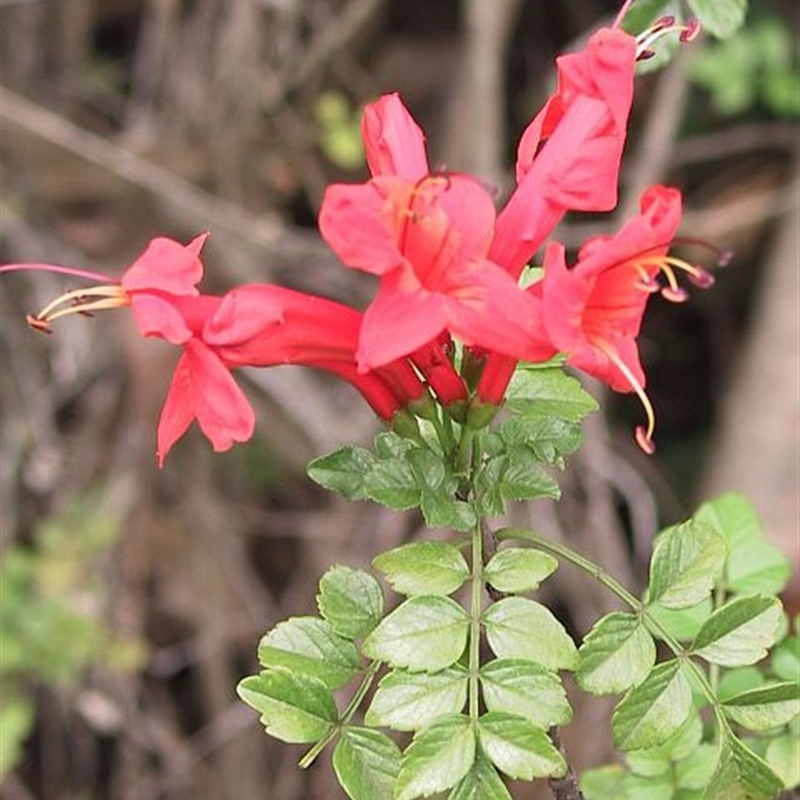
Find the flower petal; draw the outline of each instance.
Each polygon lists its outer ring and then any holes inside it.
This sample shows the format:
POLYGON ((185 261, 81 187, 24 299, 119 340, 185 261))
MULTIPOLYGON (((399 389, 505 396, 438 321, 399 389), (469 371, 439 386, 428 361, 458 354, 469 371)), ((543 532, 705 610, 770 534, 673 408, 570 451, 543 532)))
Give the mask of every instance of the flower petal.
POLYGON ((538 361, 550 358, 556 352, 541 323, 539 299, 521 289, 506 271, 489 261, 475 261, 462 266, 458 278, 461 288, 448 294, 446 309, 448 329, 468 346, 477 346, 522 360, 538 361))
POLYGON ((136 293, 131 296, 131 307, 135 323, 143 337, 160 337, 173 344, 182 344, 191 338, 192 333, 180 311, 166 299, 154 294, 136 293))
POLYGON ((196 287, 203 275, 203 267, 198 255, 207 235, 196 237, 187 247, 167 237, 161 237, 151 240, 146 249, 126 271, 120 282, 123 288, 129 292, 156 290, 175 295, 195 295, 199 293, 196 287))
POLYGON ((202 431, 211 443, 215 451, 226 451, 236 442, 242 442, 250 439, 254 431, 255 417, 251 405, 226 368, 212 350, 197 339, 192 338, 186 344, 184 353, 178 363, 158 427, 158 452, 161 465, 174 443, 182 436, 193 419, 197 419, 202 431))
POLYGON ((394 93, 382 97, 365 108, 361 127, 368 165, 373 176, 396 175, 413 182, 428 174, 428 166, 424 143, 425 139, 424 134, 405 107, 398 94, 394 93))
POLYGON ((387 199, 392 192, 406 186, 406 182, 398 178, 379 178, 360 185, 336 184, 328 187, 324 195, 319 217, 319 226, 322 236, 345 265, 377 275, 381 275, 402 263, 403 258, 397 246, 395 232, 391 227, 391 221, 385 219, 387 212, 387 199))
POLYGON ((446 323, 443 295, 428 292, 416 283, 396 270, 382 278, 381 285, 375 298, 364 314, 357 353, 358 371, 365 372, 378 368, 415 351, 436 337, 444 330, 446 323))

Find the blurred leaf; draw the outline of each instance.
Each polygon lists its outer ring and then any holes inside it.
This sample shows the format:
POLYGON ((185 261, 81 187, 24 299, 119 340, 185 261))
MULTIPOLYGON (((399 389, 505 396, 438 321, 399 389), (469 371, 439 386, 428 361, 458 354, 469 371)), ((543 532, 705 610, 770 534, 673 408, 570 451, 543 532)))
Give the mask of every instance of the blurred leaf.
POLYGON ((769 742, 766 752, 766 759, 770 767, 783 781, 788 789, 800 786, 800 735, 789 733, 778 737, 769 742))
POLYGON ((414 731, 429 725, 439 717, 461 713, 467 699, 467 673, 462 667, 454 666, 438 672, 421 674, 398 670, 391 671, 382 679, 365 716, 366 723, 371 726, 386 727, 401 731, 414 731))
POLYGON ((456 785, 469 771, 475 761, 476 743, 472 725, 468 717, 461 715, 453 715, 439 720, 415 735, 413 741, 404 753, 395 791, 395 800, 408 800, 446 790, 456 785))
POLYGON ((548 608, 534 601, 520 597, 507 597, 489 606, 482 617, 490 647, 498 658, 519 658, 533 661, 553 670, 575 668, 578 662, 576 647, 570 636, 548 608))
POLYGON ((22 755, 22 749, 25 741, 32 731, 35 714, 35 708, 33 702, 24 697, 10 695, 8 687, 4 687, 0 709, 0 768, 0 779, 9 770, 16 766, 22 755))
POLYGON ((580 789, 586 800, 631 800, 624 786, 624 780, 627 774, 621 766, 615 764, 587 770, 580 775, 580 789))
POLYGON ((699 631, 691 647, 693 653, 712 663, 728 666, 741 666, 755 663, 765 656, 768 648, 774 643, 782 615, 781 601, 773 597, 752 596, 733 599, 712 614, 699 631))
POLYGON ((743 25, 747 10, 747 0, 688 0, 689 6, 697 17, 703 29, 720 39, 725 39, 732 36, 743 25))
POLYGON ((726 567, 726 587, 735 592, 751 594, 776 594, 784 588, 791 572, 791 567, 787 559, 778 548, 764 538, 761 523, 752 505, 743 495, 736 493, 727 493, 714 500, 704 503, 695 514, 693 519, 711 524, 725 539, 728 552, 726 567))
POLYGON ((363 643, 362 650, 367 657, 387 662, 392 666, 417 671, 435 672, 447 668, 456 662, 465 649, 469 625, 469 616, 463 608, 449 598, 438 596, 417 596, 405 601, 381 622, 363 643))
POLYGON ((800 640, 797 636, 793 636, 786 639, 779 644, 773 653, 772 658, 772 668, 776 676, 780 679, 789 681, 796 680, 800 674, 800 640))
POLYGON ((469 567, 459 549, 448 543, 433 541, 421 541, 410 543, 380 554, 373 561, 374 567, 383 573, 396 592, 407 595, 448 595, 460 587, 470 575, 469 567))
POLYGON ((260 720, 269 735, 288 743, 312 743, 322 738, 337 720, 337 709, 330 689, 319 679, 279 668, 262 671, 259 675, 245 677, 237 686, 237 692, 242 700, 260 713, 260 720))
POLYGON ((374 730, 358 727, 346 727, 342 732, 333 754, 332 761, 339 782, 351 800, 392 800, 396 781, 400 769, 401 754, 397 745, 386 735, 374 730))
POLYGON ((320 613, 340 636, 350 639, 362 638, 370 633, 382 618, 384 611, 383 593, 377 580, 365 571, 343 566, 334 566, 327 571, 319 583, 320 591, 317 597, 317 602, 320 613))

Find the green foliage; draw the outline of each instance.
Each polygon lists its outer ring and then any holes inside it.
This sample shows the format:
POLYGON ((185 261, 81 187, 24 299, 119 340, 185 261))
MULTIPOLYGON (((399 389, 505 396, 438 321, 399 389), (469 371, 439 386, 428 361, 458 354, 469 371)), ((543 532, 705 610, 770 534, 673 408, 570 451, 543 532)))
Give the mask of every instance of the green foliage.
POLYGON ((103 510, 98 497, 77 503, 63 515, 46 519, 36 532, 31 547, 13 546, 4 552, 0 561, 0 756, 0 775, 14 766, 21 753, 21 748, 35 721, 36 707, 30 693, 39 683, 55 687, 68 687, 76 683, 84 670, 93 665, 105 665, 120 669, 133 668, 142 656, 138 642, 118 639, 101 617, 104 588, 94 571, 95 560, 112 545, 118 533, 117 522, 103 510))
MULTIPOLYGON (((625 634, 643 621, 649 631, 668 644, 674 655, 653 667, 641 683, 635 683, 616 706, 612 723, 615 745, 628 752, 625 766, 588 771, 581 780, 587 800, 612 796, 630 800, 648 796, 643 789, 667 800, 696 797, 700 800, 771 800, 786 786, 794 786, 800 778, 790 766, 800 744, 796 730, 800 708, 797 636, 787 637, 773 650, 769 662, 764 658, 781 637, 783 614, 777 598, 749 593, 755 588, 779 593, 788 579, 785 558, 764 540, 757 517, 743 497, 731 493, 703 505, 689 522, 670 528, 658 537, 651 561, 648 603, 639 606, 638 615, 614 613, 601 618, 584 640, 577 677, 583 688, 610 690, 616 671, 601 676, 599 688, 581 684, 586 674, 596 678, 595 663, 614 663, 615 633, 621 650, 631 641, 625 634), (706 705, 713 707, 717 728, 704 728, 696 714, 706 705), (757 733, 761 739, 748 740, 748 732, 757 733)), ((625 673, 621 659, 616 674, 625 673)))
MULTIPOLYGON (((693 81, 710 95, 712 105, 717 112, 725 116, 742 115, 760 106, 777 116, 792 117, 800 116, 800 71, 797 58, 797 40, 791 26, 776 17, 767 16, 723 42, 696 49, 689 63, 689 74, 693 81)), ((716 2, 708 2, 712 10, 716 2)))
POLYGON ((319 132, 319 145, 325 156, 334 164, 345 169, 354 169, 363 165, 364 155, 360 131, 360 109, 355 109, 341 92, 328 91, 322 93, 317 97, 314 110, 319 132))
POLYGON ((504 412, 492 428, 470 423, 470 411, 451 417, 442 409, 402 435, 396 432, 377 435, 372 449, 346 447, 312 462, 308 472, 317 482, 352 499, 371 500, 396 510, 419 508, 428 525, 447 526, 458 532, 452 541, 426 539, 407 543, 375 556, 373 566, 397 596, 386 609, 381 585, 367 572, 336 565, 321 578, 318 602, 321 617, 292 617, 264 635, 258 652, 263 671, 240 682, 239 695, 259 712, 267 731, 278 738, 313 745, 300 764, 307 766, 330 744, 337 776, 350 798, 408 800, 435 795, 451 800, 510 800, 506 779, 525 780, 563 776, 568 766, 547 731, 569 722, 573 714, 558 671, 574 670, 578 687, 588 693, 619 695, 611 720, 614 745, 626 755, 624 765, 587 772, 582 781, 587 798, 629 800, 768 800, 794 777, 792 757, 797 754, 799 644, 787 631, 777 594, 789 579, 786 558, 764 540, 757 517, 743 498, 730 494, 703 505, 691 519, 666 529, 655 538, 644 601, 632 595, 596 565, 561 544, 517 527, 488 532, 484 519, 505 513, 507 501, 558 495, 552 471, 578 446, 580 421, 596 404, 559 366, 517 371, 504 412), (630 607, 599 618, 577 647, 566 627, 547 606, 530 596, 565 560, 585 571, 630 607), (403 751, 386 734, 393 731, 412 739, 403 751), (345 688, 349 703, 340 709, 332 692, 345 688))

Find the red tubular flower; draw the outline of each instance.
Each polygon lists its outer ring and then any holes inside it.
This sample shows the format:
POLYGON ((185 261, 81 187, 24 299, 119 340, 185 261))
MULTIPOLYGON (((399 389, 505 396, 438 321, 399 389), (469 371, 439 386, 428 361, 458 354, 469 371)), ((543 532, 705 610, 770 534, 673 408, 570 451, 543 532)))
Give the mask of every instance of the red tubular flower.
POLYGON ((569 363, 604 382, 618 392, 637 392, 647 415, 648 427, 637 429, 637 439, 648 453, 654 449, 652 438, 655 423, 652 406, 644 390, 645 376, 640 363, 636 341, 647 301, 657 291, 671 301, 686 300, 685 290, 678 286, 675 269, 683 270, 699 286, 707 287, 714 281, 704 270, 667 255, 681 220, 681 196, 677 190, 655 185, 643 193, 640 203, 640 214, 631 220, 614 236, 591 240, 581 249, 575 266, 567 269, 563 246, 553 242, 546 251, 543 280, 530 289, 542 298, 542 320, 547 333, 557 348, 567 354, 569 363), (667 282, 663 287, 657 279, 660 274, 667 282))
POLYGON ((67 314, 130 306, 141 335, 161 338, 183 347, 156 431, 160 465, 172 447, 195 419, 217 452, 229 449, 234 443, 248 440, 253 434, 255 419, 251 405, 229 372, 239 366, 268 366, 291 363, 321 368, 346 379, 361 393, 377 414, 390 422, 397 412, 422 396, 425 387, 408 362, 390 362, 378 372, 358 372, 355 357, 362 314, 342 304, 276 286, 255 285, 238 288, 221 297, 200 295, 196 287, 204 271, 198 255, 206 236, 202 236, 185 246, 168 239, 155 239, 117 282, 96 273, 43 264, 9 264, 0 270, 37 269, 56 271, 105 283, 66 293, 29 320, 33 327, 47 331, 51 322, 67 314))
POLYGON ((497 219, 497 228, 488 257, 505 268, 515 279, 567 210, 606 211, 616 206, 619 166, 626 135, 626 126, 632 100, 637 44, 635 38, 620 30, 605 28, 594 34, 583 51, 558 57, 558 88, 524 132, 519 145, 516 169, 518 186, 497 219))
POLYGON ((493 238, 495 211, 491 197, 477 181, 464 175, 428 175, 422 133, 396 95, 385 97, 367 109, 363 128, 368 159, 374 177, 364 185, 333 185, 326 191, 319 219, 321 234, 346 265, 381 276, 379 292, 365 313, 357 353, 358 369, 369 370, 416 352, 447 330, 468 345, 478 345, 519 358, 536 359, 540 352, 534 341, 535 305, 503 268, 485 258, 493 238))

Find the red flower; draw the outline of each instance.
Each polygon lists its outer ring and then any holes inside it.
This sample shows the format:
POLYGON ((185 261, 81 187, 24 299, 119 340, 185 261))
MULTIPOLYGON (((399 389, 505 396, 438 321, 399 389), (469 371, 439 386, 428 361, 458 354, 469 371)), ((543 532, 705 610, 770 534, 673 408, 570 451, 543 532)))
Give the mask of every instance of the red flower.
POLYGON ((380 416, 390 422, 398 411, 422 396, 425 387, 408 362, 391 362, 377 371, 361 373, 356 369, 355 354, 362 315, 342 304, 276 286, 256 285, 241 287, 221 297, 200 295, 196 287, 204 272, 199 256, 205 235, 184 246, 170 239, 154 239, 117 283, 100 274, 43 264, 8 265, 1 270, 44 269, 108 282, 63 295, 30 320, 33 326, 45 330, 54 319, 69 314, 131 305, 136 323, 143 336, 162 338, 183 347, 165 402, 157 432, 159 462, 162 466, 167 453, 195 419, 217 452, 229 449, 234 443, 248 440, 253 434, 255 420, 253 408, 229 372, 235 367, 301 364, 327 370, 350 382, 380 416))
POLYGON ((524 132, 519 145, 516 169, 518 186, 497 219, 497 228, 488 257, 502 266, 516 278, 567 210, 606 211, 616 206, 619 166, 626 135, 627 120, 632 100, 634 70, 637 52, 637 40, 620 30, 605 28, 594 34, 583 51, 558 57, 558 88, 524 132))
POLYGON ((520 358, 535 359, 540 353, 533 340, 536 306, 504 269, 486 258, 494 232, 495 212, 491 197, 477 181, 464 175, 428 175, 422 134, 396 95, 383 98, 366 110, 363 128, 368 159, 374 177, 364 185, 333 185, 325 193, 319 221, 322 235, 346 265, 380 276, 378 294, 365 313, 357 353, 359 368, 366 371, 417 351, 448 331, 468 345, 481 346, 520 358))
POLYGON ((669 256, 667 252, 679 226, 681 217, 681 196, 677 190, 655 185, 643 193, 640 203, 640 214, 628 222, 615 236, 593 239, 585 244, 574 267, 567 269, 563 245, 552 243, 545 253, 544 279, 530 289, 542 298, 542 320, 548 335, 559 350, 567 354, 569 363, 621 392, 637 392, 648 417, 647 429, 637 429, 637 438, 645 451, 653 451, 654 416, 651 404, 644 390, 645 376, 640 363, 636 340, 648 299, 659 290, 668 300, 683 301, 687 293, 678 286, 674 268, 682 269, 699 286, 709 286, 712 277, 701 269, 669 256), (656 279, 661 274, 667 281, 663 288, 656 279))

